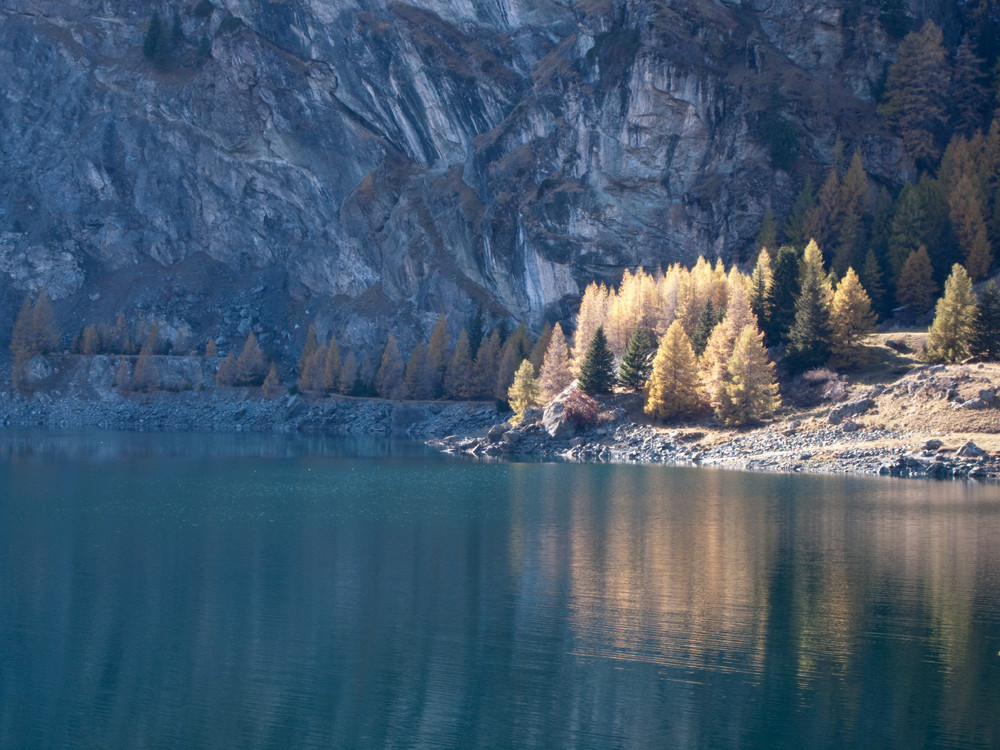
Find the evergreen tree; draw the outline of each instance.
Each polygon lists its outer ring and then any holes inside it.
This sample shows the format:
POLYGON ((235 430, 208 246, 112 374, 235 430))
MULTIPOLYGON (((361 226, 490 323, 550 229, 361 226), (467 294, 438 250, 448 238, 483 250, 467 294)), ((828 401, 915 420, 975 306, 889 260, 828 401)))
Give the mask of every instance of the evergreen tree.
POLYGON ((975 324, 975 331, 972 342, 971 351, 975 355, 991 361, 1000 360, 1000 291, 994 281, 990 281, 985 285, 980 293, 975 324))
POLYGON ((875 316, 871 309, 870 299, 853 268, 849 268, 835 290, 831 314, 831 335, 832 351, 835 363, 839 366, 850 366, 861 362, 861 339, 875 329, 875 316))
POLYGON ((482 342, 475 360, 472 379, 473 398, 484 400, 494 398, 494 392, 496 384, 497 372, 500 362, 500 338, 498 330, 494 330, 491 335, 482 342))
POLYGON ((908 33, 897 49, 897 61, 890 67, 886 82, 884 100, 877 110, 901 136, 904 150, 920 166, 932 168, 940 156, 942 139, 945 131, 946 115, 945 103, 948 99, 949 73, 941 30, 929 19, 920 31, 908 33))
POLYGON ((711 333, 721 320, 723 315, 717 314, 711 298, 706 303, 690 338, 693 349, 696 355, 700 357, 704 351, 709 337, 711 333))
POLYGON ((171 33, 166 29, 157 12, 154 10, 143 44, 143 54, 159 68, 165 68, 169 62, 170 53, 172 48, 171 33))
MULTIPOLYGON (((883 271, 887 268, 886 261, 889 250, 889 240, 893 223, 894 201, 888 190, 883 186, 876 196, 870 219, 870 232, 868 246, 869 250, 874 253, 880 267, 883 271)), ((866 285, 866 289, 872 294, 872 289, 866 285)))
POLYGON ((773 414, 780 404, 780 400, 773 364, 768 360, 762 336, 753 325, 744 327, 735 342, 733 352, 728 361, 728 376, 723 398, 716 411, 727 425, 739 425, 757 422, 773 414))
POLYGON ((958 264, 954 264, 952 273, 945 282, 944 295, 937 302, 934 320, 928 332, 926 355, 930 361, 944 361, 953 362, 967 357, 976 331, 977 299, 973 291, 971 280, 964 268, 958 264))
POLYGON ((652 358, 655 353, 653 341, 646 329, 641 326, 636 326, 628 342, 619 370, 619 384, 632 390, 639 390, 644 387, 649 377, 652 366, 652 358))
POLYGON ((645 413, 662 420, 667 420, 696 414, 702 407, 697 364, 689 339, 680 321, 675 320, 661 339, 653 362, 644 409, 645 413))
POLYGON ((773 281, 770 254, 765 246, 760 251, 750 282, 748 293, 749 304, 761 328, 767 331, 770 327, 771 318, 770 297, 770 292, 773 281))
POLYGON ((880 21, 887 34, 894 40, 901 40, 910 30, 912 21, 908 11, 906 0, 881 0, 880 21))
POLYGON ((875 252, 869 248, 859 276, 860 283, 868 293, 873 311, 880 317, 885 317, 887 311, 884 305, 886 298, 882 269, 875 252))
POLYGON ((512 383, 508 390, 507 399, 515 415, 515 420, 520 421, 526 408, 540 406, 540 383, 536 376, 534 367, 529 360, 524 359, 517 370, 512 383))
POLYGON ((780 248, 774 262, 772 276, 772 283, 767 296, 767 305, 770 310, 770 316, 765 333, 769 344, 773 346, 787 339, 788 331, 795 317, 795 301, 799 294, 799 256, 793 247, 787 245, 780 248))
POLYGON ((959 245, 964 253, 965 265, 971 278, 977 280, 985 277, 988 273, 993 260, 981 203, 980 192, 969 174, 960 178, 949 196, 950 216, 959 245))
POLYGON ((933 271, 929 255, 924 246, 921 246, 906 259, 897 282, 897 299, 900 304, 909 306, 918 315, 926 312, 933 306, 938 287, 933 278, 933 271))
POLYGON ((468 332, 470 352, 471 359, 475 361, 478 355, 479 349, 485 334, 485 313, 481 304, 477 304, 469 325, 468 332))
POLYGON ((611 391, 615 381, 615 370, 614 355, 609 345, 602 326, 599 326, 594 333, 580 367, 580 371, 577 381, 581 390, 590 395, 611 391))
POLYGON ((789 214, 783 229, 785 237, 788 243, 796 247, 805 245, 809 238, 805 231, 806 219, 816 200, 815 190, 811 178, 807 177, 802 189, 791 205, 789 214))
POLYGON ((799 284, 800 291, 795 303, 795 320, 789 332, 786 360, 792 370, 802 371, 823 365, 829 356, 830 328, 830 304, 833 296, 829 279, 823 267, 822 253, 815 241, 810 241, 806 248, 800 265, 799 284))
POLYGON ((444 390, 447 397, 454 399, 466 399, 473 395, 472 381, 473 363, 468 335, 464 327, 459 334, 453 354, 450 360, 444 376, 444 390))
POLYGON ((236 377, 236 356, 231 350, 217 368, 215 381, 217 386, 231 386, 235 385, 236 377))
MULTIPOLYGON (((806 213, 803 225, 803 232, 805 237, 813 239, 824 246, 830 246, 839 232, 842 219, 840 203, 841 185, 836 165, 835 157, 826 177, 817 194, 816 201, 806 213)), ((843 146, 838 136, 836 150, 842 152, 843 146)))
POLYGON ((241 353, 236 362, 236 384, 246 386, 258 386, 262 384, 268 370, 267 361, 258 344, 255 334, 251 331, 248 335, 241 353))
POLYGON ((951 107, 951 122, 958 133, 971 134, 982 126, 986 109, 990 100, 987 87, 984 83, 983 67, 984 61, 977 54, 968 36, 964 36, 953 58, 952 74, 948 100, 951 107))
POLYGON ((269 400, 273 400, 279 396, 281 392, 281 386, 277 372, 276 365, 272 363, 268 372, 261 386, 264 397, 269 400))
POLYGON ((394 335, 390 332, 381 357, 379 368, 375 376, 375 390, 381 398, 397 400, 402 397, 403 391, 403 363, 399 353, 397 340, 394 335))
POLYGON ((552 399, 572 383, 574 379, 568 346, 560 324, 556 323, 553 329, 549 345, 546 351, 541 370, 541 385, 543 398, 547 401, 552 399))
POLYGON ((322 382, 323 388, 326 392, 331 393, 337 389, 340 381, 340 369, 341 367, 339 347, 335 335, 331 334, 330 341, 326 348, 324 362, 322 382))

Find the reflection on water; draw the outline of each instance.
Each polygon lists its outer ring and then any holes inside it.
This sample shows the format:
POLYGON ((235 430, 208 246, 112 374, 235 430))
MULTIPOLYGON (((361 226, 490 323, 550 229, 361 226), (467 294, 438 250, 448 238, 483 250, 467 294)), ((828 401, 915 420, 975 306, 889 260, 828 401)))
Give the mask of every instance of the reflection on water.
POLYGON ((416 444, 261 436, 0 434, 0 747, 1000 747, 1000 491, 993 486, 770 475, 634 466, 478 463, 433 456, 416 444))

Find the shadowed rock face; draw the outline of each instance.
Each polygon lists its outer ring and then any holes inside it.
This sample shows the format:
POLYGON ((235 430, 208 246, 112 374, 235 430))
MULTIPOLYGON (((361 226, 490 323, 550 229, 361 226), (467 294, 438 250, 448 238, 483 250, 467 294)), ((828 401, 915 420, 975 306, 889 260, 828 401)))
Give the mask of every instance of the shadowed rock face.
POLYGON ((660 267, 702 255, 744 258, 769 202, 780 215, 795 190, 786 173, 773 169, 757 123, 771 91, 782 90, 782 112, 799 130, 802 158, 822 163, 838 128, 862 143, 871 173, 897 172, 897 150, 875 130, 871 92, 889 57, 873 10, 861 10, 846 43, 839 3, 589 2, 574 4, 544 0, 425 0, 408 4, 362 0, 215 0, 211 14, 195 12, 196 3, 163 4, 134 0, 7 0, 0 12, 0 66, 3 70, 0 139, 5 165, 0 181, 0 335, 5 336, 24 292, 48 287, 63 321, 112 321, 118 311, 233 339, 254 328, 274 356, 296 357, 303 324, 315 319, 350 348, 371 345, 394 326, 406 345, 429 333, 438 312, 452 313, 456 329, 478 300, 495 315, 540 321, 566 316, 589 279, 614 279, 625 266, 660 267), (182 26, 170 63, 158 69, 142 55, 143 38, 155 7, 169 32, 176 6, 182 26))

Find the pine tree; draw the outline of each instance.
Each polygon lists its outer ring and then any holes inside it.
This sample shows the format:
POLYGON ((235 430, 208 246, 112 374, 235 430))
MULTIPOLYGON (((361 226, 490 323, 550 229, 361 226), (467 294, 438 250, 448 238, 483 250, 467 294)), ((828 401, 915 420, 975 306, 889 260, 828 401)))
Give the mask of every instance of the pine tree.
POLYGON ((780 248, 774 262, 772 276, 772 282, 767 298, 770 311, 769 325, 765 330, 766 337, 770 345, 775 346, 781 341, 786 341, 789 329, 795 318, 795 301, 799 295, 799 256, 793 247, 787 245, 780 248))
POLYGON ((534 367, 529 360, 524 359, 517 370, 512 383, 507 392, 507 399, 515 415, 515 421, 520 421, 526 408, 540 405, 540 383, 536 376, 534 367))
POLYGON ((971 347, 972 353, 989 361, 995 361, 1000 359, 1000 290, 992 280, 985 285, 980 293, 975 324, 975 331, 971 347))
POLYGON ((780 400, 773 364, 768 359, 762 336, 754 327, 747 325, 737 338, 728 363, 728 376, 723 398, 717 410, 719 415, 727 425, 739 425, 758 422, 774 413, 780 404, 780 400))
POLYGON ((147 338, 142 347, 136 362, 132 380, 132 387, 138 391, 154 391, 160 387, 161 381, 158 365, 153 355, 155 340, 151 338, 147 338))
POLYGON ((257 386, 262 384, 267 372, 267 361, 257 342, 256 337, 252 330, 248 335, 242 351, 236 362, 236 384, 246 386, 257 386))
POLYGON ((478 355, 479 349, 485 334, 485 313, 481 304, 477 304, 468 328, 468 332, 470 352, 470 356, 474 363, 478 355))
POLYGON ((833 294, 829 279, 823 267, 822 253, 815 241, 810 241, 806 248, 800 265, 799 284, 800 291, 795 303, 795 320, 789 332, 786 361, 792 370, 802 371, 823 365, 829 356, 830 326, 830 306, 833 294))
POLYGON ((980 192, 970 175, 963 175, 949 195, 950 217, 957 238, 965 258, 965 265, 971 278, 977 280, 985 277, 988 273, 993 260, 981 203, 980 192))
POLYGON ((606 338, 603 327, 599 326, 595 331, 580 367, 580 371, 577 381, 581 390, 590 395, 607 392, 611 390, 615 382, 615 370, 614 355, 606 338))
POLYGON ((884 316, 886 312, 884 305, 886 296, 885 289, 882 279, 882 268, 874 251, 869 249, 866 255, 864 264, 859 275, 859 280, 864 288, 868 292, 873 310, 878 316, 884 316))
POLYGON ((143 44, 143 54, 159 68, 165 68, 169 62, 170 54, 172 47, 171 33, 166 29, 157 12, 154 10, 143 44))
POLYGON ((500 338, 498 330, 494 330, 489 337, 484 339, 480 346, 479 351, 475 359, 472 378, 473 398, 484 400, 494 398, 494 393, 498 369, 500 362, 500 338))
POLYGON ((645 385, 652 370, 652 359, 655 353, 653 341, 647 330, 641 326, 636 326, 629 340, 621 362, 618 379, 621 386, 633 390, 641 390, 645 385))
POLYGON ((880 21, 887 34, 895 40, 901 40, 910 30, 912 21, 908 11, 906 0, 882 0, 880 14, 880 21))
POLYGON ((968 356, 976 329, 977 299, 973 291, 970 277, 961 265, 954 263, 951 276, 945 281, 944 294, 937 302, 934 320, 928 332, 926 355, 929 361, 943 361, 954 362, 968 356))
POLYGON ((709 337, 724 315, 717 313, 712 300, 708 300, 706 303, 690 338, 693 349, 696 355, 700 357, 704 351, 709 337))
POLYGON ((541 370, 541 385, 543 398, 547 401, 553 398, 560 393, 573 382, 574 377, 567 343, 560 324, 556 323, 553 329, 549 344, 546 351, 541 370))
POLYGON ((695 414, 702 408, 697 363, 690 341, 680 321, 674 321, 661 339, 653 362, 644 409, 645 413, 662 420, 667 420, 695 414))
MULTIPOLYGON (((827 246, 832 245, 832 240, 839 232, 842 219, 840 208, 840 201, 841 185, 836 165, 836 158, 830 167, 826 178, 818 191, 816 201, 806 214, 803 225, 803 235, 827 246)), ((837 143, 841 152, 843 147, 838 136, 837 143)))
POLYGON ((281 386, 277 372, 276 365, 272 363, 268 372, 261 386, 264 397, 269 400, 277 398, 281 393, 281 386))
POLYGON ((948 99, 949 75, 945 49, 942 43, 942 33, 934 23, 928 20, 919 32, 912 32, 905 37, 897 49, 897 61, 890 67, 886 82, 884 100, 877 110, 901 136, 904 150, 920 166, 932 168, 941 154, 940 144, 945 130, 946 116, 945 103, 948 99))
POLYGON ((297 371, 300 379, 300 387, 305 390, 309 390, 308 383, 309 379, 305 377, 311 359, 319 347, 314 325, 310 324, 308 328, 305 341, 298 363, 297 371))
POLYGON ((770 294, 773 278, 770 255, 766 247, 760 249, 760 252, 752 274, 748 291, 749 304, 761 328, 765 330, 769 330, 771 317, 770 294))
POLYGON ((231 350, 217 368, 215 381, 217 386, 231 386, 235 385, 236 377, 236 357, 234 352, 231 350))
POLYGON ((402 397, 404 387, 403 380, 403 374, 404 366, 398 348, 398 344, 394 335, 390 332, 381 357, 379 368, 375 376, 375 390, 381 398, 396 400, 402 397))
POLYGON ((470 398, 473 394, 472 381, 473 363, 468 335, 464 327, 459 334, 453 354, 450 360, 444 376, 444 389, 446 397, 454 399, 463 399, 470 398))
POLYGON ((810 237, 805 232, 806 217, 810 212, 816 200, 815 190, 811 178, 807 177, 802 189, 791 205, 789 214, 783 229, 787 242, 796 247, 804 245, 810 237))
POLYGON ((900 304, 909 306, 918 315, 926 312, 933 306, 938 287, 933 278, 933 270, 929 255, 924 246, 921 246, 906 259, 897 282, 897 299, 900 304))
POLYGON ((849 268, 835 290, 831 313, 831 346, 835 364, 839 366, 850 366, 861 362, 861 339, 875 329, 875 316, 871 309, 870 299, 853 268, 849 268))
POLYGON ((984 61, 977 54, 968 36, 964 36, 953 58, 952 74, 948 100, 952 111, 951 121, 956 132, 970 134, 982 126, 989 99, 988 90, 984 83, 985 78, 983 71, 984 61))
POLYGON ((322 382, 323 388, 326 392, 331 393, 337 389, 340 381, 340 367, 341 367, 339 347, 335 335, 331 334, 330 341, 326 348, 324 362, 322 382))

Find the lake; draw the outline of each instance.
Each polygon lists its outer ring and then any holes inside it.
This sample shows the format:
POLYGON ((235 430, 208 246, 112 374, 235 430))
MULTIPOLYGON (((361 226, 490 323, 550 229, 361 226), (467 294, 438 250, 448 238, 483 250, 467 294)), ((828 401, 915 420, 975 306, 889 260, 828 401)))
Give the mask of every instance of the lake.
POLYGON ((625 465, 489 462, 438 455, 416 443, 289 436, 0 432, 0 748, 1000 748, 1000 487, 970 483, 765 474, 625 465))

